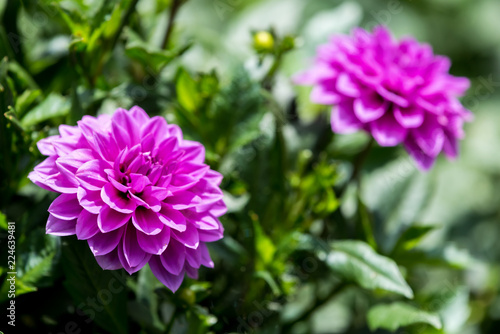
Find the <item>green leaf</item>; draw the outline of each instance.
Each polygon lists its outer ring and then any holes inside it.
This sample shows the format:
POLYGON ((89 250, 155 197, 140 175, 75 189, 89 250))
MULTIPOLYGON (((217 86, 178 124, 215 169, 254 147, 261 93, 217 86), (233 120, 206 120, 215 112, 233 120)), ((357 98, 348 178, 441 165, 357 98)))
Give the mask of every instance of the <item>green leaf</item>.
POLYGON ((24 127, 29 127, 35 125, 52 118, 57 117, 65 116, 69 113, 71 104, 68 99, 56 93, 51 93, 45 100, 38 105, 32 109, 22 118, 21 123, 24 127))
POLYGON ((436 226, 432 226, 426 225, 427 226, 419 225, 414 225, 405 230, 401 236, 398 240, 394 248, 393 253, 403 251, 408 251, 416 247, 420 242, 428 233, 436 228, 436 226))
POLYGON ((272 241, 264 232, 258 221, 254 220, 253 222, 254 228, 256 248, 257 253, 264 266, 271 264, 273 260, 276 249, 275 245, 272 241))
MULTIPOLYGON (((50 281, 53 275, 52 269, 54 260, 58 254, 59 244, 59 238, 45 234, 43 229, 39 228, 32 231, 28 236, 30 242, 29 247, 29 251, 23 251, 23 240, 16 240, 17 249, 16 260, 16 277, 15 281, 16 289, 16 296, 32 292, 37 291, 38 287, 44 285, 42 282, 45 279, 50 281), (41 249, 36 246, 40 242, 41 249)), ((0 290, 0 301, 4 301, 7 297, 7 291, 9 288, 9 281, 4 281, 0 290)), ((14 270, 7 270, 11 272, 14 270)))
POLYGON ((27 89, 20 95, 18 97, 15 103, 15 109, 19 115, 23 115, 33 103, 36 99, 42 95, 42 92, 39 90, 33 90, 27 89))
POLYGON ((62 252, 64 256, 63 268, 66 278, 64 284, 67 290, 75 302, 75 306, 79 308, 104 329, 112 333, 121 334, 128 333, 128 328, 126 306, 127 297, 126 294, 126 274, 122 271, 105 271, 98 265, 95 258, 90 251, 86 243, 78 240, 71 240, 64 248, 62 252))
POLYGON ((438 315, 424 311, 402 302, 396 302, 391 304, 377 305, 371 308, 368 313, 367 316, 368 323, 370 330, 374 331, 378 329, 386 329, 394 332, 396 329, 410 325, 422 323, 428 324, 437 329, 442 329, 442 324, 438 315))
POLYGON ((180 69, 177 79, 176 86, 177 95, 178 101, 181 106, 188 111, 193 112, 197 110, 201 103, 201 99, 198 91, 196 82, 189 74, 186 70, 180 69))
POLYGON ((396 263, 389 258, 378 254, 366 243, 359 241, 344 240, 331 243, 332 251, 328 254, 327 263, 331 269, 343 276, 347 279, 355 282, 364 288, 372 290, 376 289, 380 289, 403 295, 409 298, 413 298, 413 293, 411 289, 404 279, 396 263))
POLYGON ((188 44, 175 50, 162 50, 151 45, 142 40, 140 36, 130 29, 127 30, 128 40, 125 49, 125 53, 128 57, 141 63, 147 70, 158 74, 162 68, 168 64, 178 56, 185 52, 192 44, 188 44))

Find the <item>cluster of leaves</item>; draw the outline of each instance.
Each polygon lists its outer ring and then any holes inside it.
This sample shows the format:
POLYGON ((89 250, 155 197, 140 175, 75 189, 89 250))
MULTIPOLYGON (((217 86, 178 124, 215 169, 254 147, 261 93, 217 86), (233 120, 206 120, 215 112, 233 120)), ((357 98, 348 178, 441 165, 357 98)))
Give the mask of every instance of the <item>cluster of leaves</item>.
MULTIPOLYGON (((275 30, 253 32, 254 57, 265 74, 255 75, 248 67, 236 66, 228 73, 194 71, 183 57, 197 43, 170 25, 184 0, 45 1, 25 0, 0 3, 0 57, 0 140, 1 182, 0 249, 6 250, 7 221, 16 221, 17 310, 22 314, 17 325, 26 331, 65 332, 81 329, 86 333, 195 333, 218 332, 309 333, 360 333, 379 330, 395 331, 402 328, 411 333, 455 333, 470 328, 486 332, 498 322, 498 278, 492 278, 499 268, 487 266, 488 282, 473 296, 466 281, 466 269, 474 262, 468 254, 449 243, 424 243, 441 232, 441 226, 418 223, 435 187, 434 175, 421 175, 398 149, 372 148, 367 136, 333 137, 325 111, 311 121, 304 121, 304 103, 278 101, 275 88, 280 66, 297 43, 291 35, 280 36, 275 30), (117 106, 126 108, 139 104, 151 115, 161 115, 180 126, 187 137, 205 144, 207 164, 224 174, 223 188, 229 213, 221 219, 226 231, 224 239, 209 246, 216 269, 200 270, 200 281, 187 279, 175 295, 160 284, 147 266, 130 277, 123 271, 102 271, 85 243, 72 238, 59 238, 45 235, 46 209, 55 196, 30 184, 25 176, 42 158, 36 147, 37 140, 56 133, 59 124, 73 124, 84 115, 112 112, 117 106)), ((7 268, 2 259, 0 301, 7 301, 7 268)), ((232 2, 215 1, 219 7, 234 8, 232 2)))

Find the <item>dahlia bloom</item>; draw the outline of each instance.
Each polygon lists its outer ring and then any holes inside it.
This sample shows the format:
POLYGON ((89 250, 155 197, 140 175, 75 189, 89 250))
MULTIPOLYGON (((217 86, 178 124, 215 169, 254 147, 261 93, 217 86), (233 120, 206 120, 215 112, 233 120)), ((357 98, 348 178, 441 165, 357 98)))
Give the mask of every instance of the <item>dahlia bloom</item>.
POLYGON ((176 291, 182 282, 185 273, 192 278, 197 278, 199 266, 214 267, 205 243, 222 239, 223 228, 218 218, 227 211, 219 185, 223 177, 204 164, 205 154, 204 146, 200 143, 183 139, 182 132, 178 126, 166 123, 165 119, 157 116, 150 118, 140 107, 134 107, 129 110, 119 109, 112 115, 101 115, 97 117, 84 116, 77 126, 60 125, 59 129, 60 135, 48 137, 37 142, 40 152, 48 157, 30 173, 29 178, 36 184, 45 189, 61 193, 50 205, 46 232, 58 236, 76 235, 78 239, 86 240, 101 268, 110 270, 123 268, 130 274, 140 270, 147 262, 156 277, 172 291, 176 291))
POLYGON ((315 62, 311 69, 295 77, 296 84, 314 85, 310 98, 316 104, 334 105, 331 114, 331 126, 333 131, 339 133, 350 133, 361 129, 371 134, 380 146, 395 146, 402 143, 421 169, 429 170, 441 150, 450 160, 458 155, 458 140, 464 138, 463 123, 472 119, 472 114, 462 106, 458 99, 469 88, 469 79, 449 75, 450 62, 448 58, 434 55, 430 45, 420 44, 412 38, 405 38, 398 42, 392 39, 388 30, 383 27, 377 27, 372 34, 360 28, 354 30, 352 36, 333 36, 329 43, 318 47, 315 62))

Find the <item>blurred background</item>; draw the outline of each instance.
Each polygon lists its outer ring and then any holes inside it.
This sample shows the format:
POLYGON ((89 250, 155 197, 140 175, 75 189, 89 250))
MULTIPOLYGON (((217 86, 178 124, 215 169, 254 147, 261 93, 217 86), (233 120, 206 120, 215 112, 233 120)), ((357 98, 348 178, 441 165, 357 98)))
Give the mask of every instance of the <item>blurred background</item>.
POLYGON ((391 0, 387 1, 287 0, 108 0, 0 0, 0 85, 0 177, 1 240, 2 258, 0 301, 7 306, 7 222, 16 221, 17 324, 26 333, 197 333, 361 333, 397 331, 401 333, 496 333, 500 325, 500 195, 494 190, 500 186, 500 12, 499 0, 391 0), (207 148, 207 162, 226 176, 223 185, 229 212, 222 220, 226 230, 224 239, 210 246, 216 269, 201 269, 199 281, 187 280, 175 295, 163 287, 146 267, 132 276, 103 271, 97 266, 84 242, 44 235, 47 210, 56 195, 36 187, 25 177, 43 158, 36 148, 37 140, 56 133, 59 124, 73 124, 85 114, 96 115, 135 105, 143 107, 150 115, 161 115, 182 127, 186 137, 202 142, 207 148), (356 25, 369 30, 378 24, 387 25, 396 37, 411 35, 452 60, 451 74, 470 78, 472 85, 462 103, 476 115, 474 121, 466 125, 459 158, 452 162, 440 157, 430 173, 419 172, 402 148, 373 148, 364 162, 359 186, 348 181, 356 160, 369 138, 364 133, 333 137, 329 130, 328 109, 308 102, 310 88, 293 86, 290 77, 311 65, 316 48, 335 33, 348 33, 356 25), (351 239, 365 242, 398 267, 415 295, 411 301, 389 289, 370 289, 362 284, 351 284, 327 261, 336 241, 351 239), (265 30, 273 36, 273 46, 255 46, 255 34, 265 30), (374 307, 405 301, 415 309, 374 307), (112 279, 120 283, 121 290, 105 297, 112 279), (382 321, 380 314, 394 315, 400 322, 382 321))

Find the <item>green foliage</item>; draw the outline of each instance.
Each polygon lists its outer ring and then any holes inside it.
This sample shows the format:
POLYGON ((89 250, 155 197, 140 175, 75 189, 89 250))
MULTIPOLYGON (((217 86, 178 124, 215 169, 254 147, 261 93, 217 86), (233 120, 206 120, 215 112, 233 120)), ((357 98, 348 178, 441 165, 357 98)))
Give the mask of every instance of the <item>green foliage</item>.
POLYGON ((413 298, 413 292, 404 279, 396 264, 390 259, 378 254, 368 245, 360 241, 352 241, 346 240, 331 243, 332 250, 327 256, 326 262, 331 269, 347 279, 355 282, 361 286, 368 289, 380 289, 400 294, 408 298, 413 298))
POLYGON ((442 329, 441 319, 435 314, 423 311, 415 307, 405 303, 400 302, 396 302, 391 304, 380 304, 371 308, 368 313, 367 318, 370 329, 373 331, 380 328, 389 330, 393 332, 398 328, 421 323, 425 323, 430 325, 437 329, 442 329))
POLYGON ((128 326, 126 308, 126 301, 127 301, 125 285, 127 279, 124 272, 119 273, 104 271, 100 268, 91 252, 85 243, 76 242, 76 240, 70 240, 62 249, 64 260, 62 265, 65 275, 64 286, 75 302, 77 307, 87 314, 89 318, 93 320, 103 328, 112 333, 128 333, 128 326))

